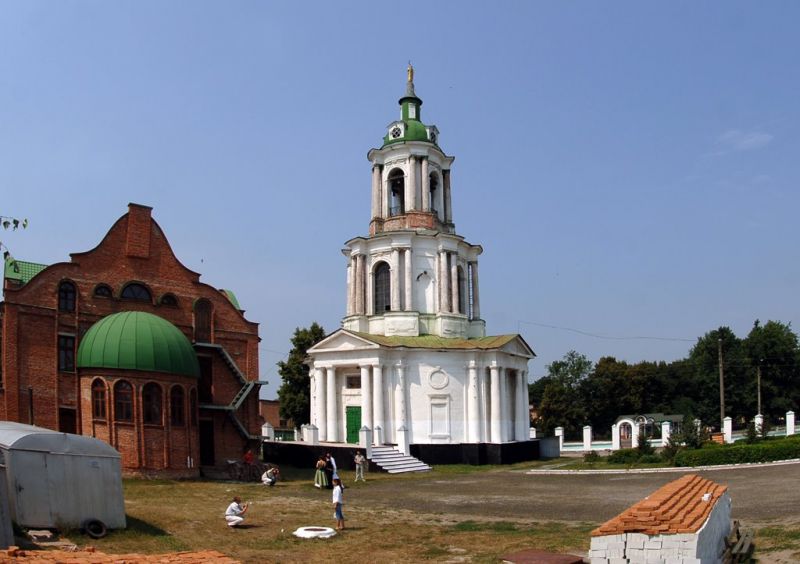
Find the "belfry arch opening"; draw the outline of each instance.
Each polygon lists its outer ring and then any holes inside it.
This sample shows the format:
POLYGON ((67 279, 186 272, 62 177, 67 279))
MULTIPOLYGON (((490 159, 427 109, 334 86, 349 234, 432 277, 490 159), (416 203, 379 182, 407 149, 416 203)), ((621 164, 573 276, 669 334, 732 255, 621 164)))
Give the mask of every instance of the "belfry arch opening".
POLYGON ((426 197, 428 198, 428 209, 433 213, 438 213, 436 199, 437 201, 437 191, 439 188, 439 184, 438 175, 434 172, 429 175, 429 191, 426 197))
POLYGON ((374 289, 373 287, 374 305, 374 311, 376 315, 380 315, 391 309, 391 270, 389 264, 383 261, 378 262, 373 271, 374 289))
POLYGON ((402 170, 395 168, 388 175, 389 197, 390 195, 389 210, 389 216, 403 215, 405 212, 405 175, 402 170))

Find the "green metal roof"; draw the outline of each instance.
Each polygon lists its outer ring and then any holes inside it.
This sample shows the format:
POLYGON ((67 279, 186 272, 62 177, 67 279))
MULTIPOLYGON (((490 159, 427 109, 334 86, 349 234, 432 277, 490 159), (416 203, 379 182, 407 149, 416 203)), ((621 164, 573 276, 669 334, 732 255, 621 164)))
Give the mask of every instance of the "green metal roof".
POLYGON ((5 260, 4 271, 4 277, 8 279, 20 281, 23 285, 30 281, 33 277, 46 268, 49 265, 23 261, 9 257, 5 260))
POLYGON ((235 307, 237 310, 241 310, 240 304, 239 304, 238 300, 233 292, 233 291, 225 289, 220 289, 220 290, 229 300, 235 307))
POLYGON ((446 338, 433 335, 411 336, 386 336, 357 332, 351 333, 382 346, 391 347, 419 348, 430 349, 488 350, 500 348, 517 338, 517 334, 484 337, 471 339, 463 338, 446 338))
POLYGON ((81 340, 77 356, 77 367, 82 368, 104 368, 123 369, 170 373, 199 377, 199 366, 196 355, 189 340, 176 326, 161 317, 145 312, 122 312, 107 316, 93 325, 81 340))

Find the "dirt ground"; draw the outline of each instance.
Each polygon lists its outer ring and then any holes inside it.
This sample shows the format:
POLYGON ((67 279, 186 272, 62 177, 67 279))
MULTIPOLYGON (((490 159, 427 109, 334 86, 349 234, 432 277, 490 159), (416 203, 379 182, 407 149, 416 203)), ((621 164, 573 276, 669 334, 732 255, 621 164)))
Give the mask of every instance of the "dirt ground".
MULTIPOLYGON (((611 518, 666 483, 679 478, 681 474, 665 473, 614 475, 531 475, 521 471, 499 471, 435 477, 403 481, 368 481, 365 487, 349 488, 348 495, 351 505, 413 511, 419 513, 462 516, 474 519, 482 518, 551 520, 599 523, 611 518)), ((747 523, 800 520, 800 464, 699 472, 717 483, 728 485, 733 504, 732 517, 747 523)))

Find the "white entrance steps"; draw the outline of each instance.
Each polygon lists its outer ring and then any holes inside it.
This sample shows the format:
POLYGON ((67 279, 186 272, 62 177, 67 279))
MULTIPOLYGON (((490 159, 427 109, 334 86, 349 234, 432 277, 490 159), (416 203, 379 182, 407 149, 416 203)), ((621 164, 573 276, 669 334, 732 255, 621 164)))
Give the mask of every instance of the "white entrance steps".
POLYGON ((422 472, 430 471, 431 467, 418 459, 403 454, 391 446, 373 446, 371 461, 381 468, 389 473, 422 472))

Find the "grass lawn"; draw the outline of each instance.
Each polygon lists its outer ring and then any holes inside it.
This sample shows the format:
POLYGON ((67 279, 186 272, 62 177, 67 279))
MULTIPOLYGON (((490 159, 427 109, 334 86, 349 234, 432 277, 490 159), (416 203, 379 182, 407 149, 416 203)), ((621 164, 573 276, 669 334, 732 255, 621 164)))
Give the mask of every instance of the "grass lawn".
MULTIPOLYGON (((75 533, 67 536, 81 545, 92 544, 105 553, 159 553, 186 550, 214 549, 241 560, 251 562, 381 561, 388 562, 438 560, 465 558, 473 562, 496 562, 501 555, 529 548, 559 551, 587 551, 590 532, 595 523, 562 523, 512 520, 484 520, 478 515, 471 519, 440 514, 419 514, 415 512, 361 506, 346 499, 345 512, 348 530, 330 539, 297 539, 291 533, 298 527, 311 525, 334 526, 329 491, 313 488, 311 470, 283 468, 283 479, 274 489, 251 483, 125 479, 124 484, 128 529, 110 533, 106 538, 94 541, 75 533), (243 529, 231 529, 224 523, 224 510, 234 494, 252 503, 243 529)), ((371 472, 368 484, 353 484, 351 491, 377 481, 392 480, 400 489, 413 485, 414 480, 458 473, 487 472, 492 467, 441 466, 432 473, 396 476, 371 472)), ((525 463, 520 469, 529 469, 532 463, 525 463)), ((345 475, 346 482, 352 485, 352 477, 345 475)))

